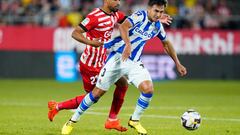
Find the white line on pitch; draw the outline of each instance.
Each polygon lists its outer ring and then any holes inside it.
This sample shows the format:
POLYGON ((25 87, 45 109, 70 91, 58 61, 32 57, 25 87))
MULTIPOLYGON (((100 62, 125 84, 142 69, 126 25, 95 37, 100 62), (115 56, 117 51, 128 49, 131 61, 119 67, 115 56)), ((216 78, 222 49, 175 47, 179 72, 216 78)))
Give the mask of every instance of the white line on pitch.
MULTIPOLYGON (((8 102, 1 102, 0 105, 5 105, 22 106, 26 106, 43 107, 43 105, 42 104, 30 103, 20 103, 12 102, 14 103, 8 102)), ((88 114, 99 115, 103 115, 107 116, 108 115, 107 113, 91 112, 90 111, 103 110, 107 110, 111 107, 93 107, 95 108, 90 108, 89 111, 86 112, 88 114)), ((159 109, 159 110, 163 109, 170 110, 168 109, 180 110, 184 110, 190 107, 178 106, 169 107, 165 106, 161 106, 163 107, 149 107, 149 109, 159 109)), ((227 121, 236 122, 240 122, 240 119, 228 118, 209 118, 203 117, 202 119, 206 120, 219 121, 227 121)), ((155 118, 172 119, 178 119, 181 117, 179 116, 175 116, 157 115, 144 115, 144 117, 155 118)), ((128 106, 127 107, 123 107, 122 110, 127 109, 133 109, 136 107, 132 107, 128 106)), ((212 109, 212 107, 199 107, 198 108, 205 109, 212 109)), ((132 114, 120 114, 125 116, 129 116, 132 114)), ((233 109, 235 109, 235 107, 230 107, 233 109)), ((192 107, 192 108, 196 108, 198 107, 192 107)))
MULTIPOLYGON (((166 119, 180 119, 180 116, 174 116, 158 115, 144 115, 143 117, 153 118, 166 119)), ((203 117, 205 118, 201 118, 205 120, 218 121, 227 121, 236 122, 240 122, 240 119, 226 118, 207 118, 203 117)), ((97 115, 103 115, 107 116, 108 115, 107 113, 93 112, 87 111, 86 114, 97 115)), ((132 115, 130 114, 121 114, 121 115, 130 117, 132 115)))

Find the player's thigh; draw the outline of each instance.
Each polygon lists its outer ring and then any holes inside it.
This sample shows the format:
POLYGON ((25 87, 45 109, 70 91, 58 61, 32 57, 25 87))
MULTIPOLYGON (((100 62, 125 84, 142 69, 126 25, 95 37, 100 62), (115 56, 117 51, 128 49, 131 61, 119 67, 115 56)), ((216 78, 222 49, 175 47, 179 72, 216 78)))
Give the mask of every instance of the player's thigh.
POLYGON ((122 65, 121 59, 117 58, 121 56, 115 55, 117 56, 113 56, 111 59, 110 58, 101 70, 99 74, 96 86, 101 89, 107 91, 111 85, 115 83, 116 82, 121 78, 122 74, 121 63, 122 65))
POLYGON ((142 82, 147 81, 152 82, 152 80, 150 74, 146 68, 144 67, 142 63, 136 63, 130 67, 132 68, 130 69, 128 74, 129 82, 133 84, 135 87, 139 88, 139 86, 142 82))
POLYGON ((82 77, 84 90, 87 92, 88 92, 92 91, 96 84, 99 72, 91 72, 85 69, 80 69, 80 73, 82 77))

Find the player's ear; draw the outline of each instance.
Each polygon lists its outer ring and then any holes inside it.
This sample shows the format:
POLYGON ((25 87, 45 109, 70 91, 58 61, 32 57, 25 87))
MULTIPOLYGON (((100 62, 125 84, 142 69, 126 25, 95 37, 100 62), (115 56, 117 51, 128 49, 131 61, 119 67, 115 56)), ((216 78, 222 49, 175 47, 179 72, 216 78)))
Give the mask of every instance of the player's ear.
POLYGON ((150 11, 152 7, 151 6, 147 6, 148 13, 150 11))

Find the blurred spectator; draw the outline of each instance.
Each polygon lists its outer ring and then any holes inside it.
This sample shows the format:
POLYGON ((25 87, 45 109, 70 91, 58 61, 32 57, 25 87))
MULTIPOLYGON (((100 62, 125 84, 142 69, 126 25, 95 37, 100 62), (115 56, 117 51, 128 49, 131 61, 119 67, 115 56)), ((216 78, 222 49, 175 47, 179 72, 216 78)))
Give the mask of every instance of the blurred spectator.
MULTIPOLYGON (((0 25, 33 25, 53 27, 69 27, 78 25, 83 18, 94 8, 102 6, 102 0, 0 0, 0 25)), ((216 0, 168 0, 168 7, 165 11, 174 18, 173 24, 167 27, 174 28, 202 29, 223 28, 227 29, 231 28, 233 29, 240 28, 238 24, 240 23, 240 15, 238 10, 240 7, 240 1, 216 0)), ((120 2, 122 6, 121 9, 123 11, 128 15, 133 12, 140 9, 146 9, 147 7, 148 0, 142 0, 138 1, 134 0, 124 0, 120 2)))
POLYGON ((139 10, 143 10, 147 9, 147 6, 148 0, 138 0, 140 1, 135 1, 134 5, 131 7, 132 12, 138 11, 139 10))
POLYGON ((205 11, 206 11, 204 17, 204 27, 207 28, 218 28, 220 26, 218 18, 218 16, 216 16, 216 5, 214 5, 214 3, 210 1, 211 2, 207 2, 206 4, 205 11))
POLYGON ((76 26, 81 22, 83 18, 81 14, 80 13, 79 11, 78 13, 76 9, 75 11, 73 11, 67 14, 67 19, 71 26, 76 26))
POLYGON ((65 15, 63 11, 58 11, 60 12, 57 12, 56 18, 58 21, 56 25, 56 26, 61 27, 69 27, 70 25, 70 21, 69 23, 66 13, 65 15))
POLYGON ((70 11, 71 9, 72 3, 71 2, 73 1, 69 0, 59 0, 59 4, 62 10, 63 9, 65 11, 70 11))
POLYGON ((229 18, 230 18, 231 12, 229 8, 227 6, 226 0, 220 0, 220 1, 217 6, 216 9, 217 14, 215 15, 219 16, 219 20, 220 26, 221 28, 225 28, 227 27, 229 18))
POLYGON ((175 0, 169 0, 168 3, 169 1, 168 6, 166 9, 166 13, 173 17, 177 15, 178 13, 178 8, 175 0))
POLYGON ((191 23, 191 28, 195 29, 199 29, 204 28, 204 23, 203 23, 204 21, 205 11, 203 6, 201 2, 197 2, 196 4, 195 2, 195 6, 194 4, 191 10, 189 18, 188 18, 191 23))

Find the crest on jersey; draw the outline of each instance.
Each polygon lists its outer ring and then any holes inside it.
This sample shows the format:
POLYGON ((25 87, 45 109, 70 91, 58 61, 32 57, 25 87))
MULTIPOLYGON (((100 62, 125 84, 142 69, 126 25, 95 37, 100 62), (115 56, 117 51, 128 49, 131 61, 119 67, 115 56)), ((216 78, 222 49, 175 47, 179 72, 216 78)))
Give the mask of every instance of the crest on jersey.
POLYGON ((136 13, 134 13, 138 16, 139 16, 143 14, 139 11, 136 13))
POLYGON ((142 13, 140 12, 136 12, 138 13, 134 13, 132 17, 133 20, 137 20, 140 15, 141 17, 142 13))
POLYGON ((134 14, 132 17, 133 20, 137 20, 138 19, 138 15, 134 14))
POLYGON ((86 26, 90 21, 90 19, 89 18, 85 18, 82 22, 82 25, 86 26))

